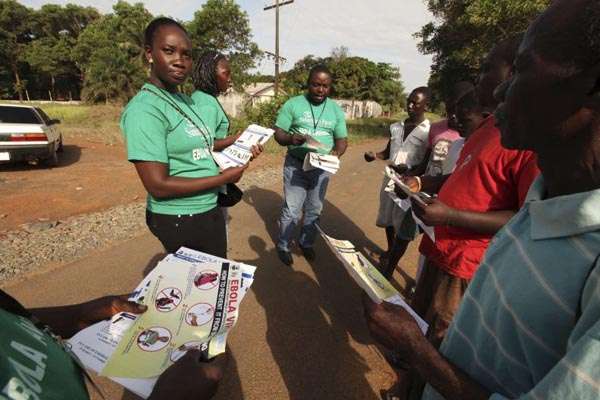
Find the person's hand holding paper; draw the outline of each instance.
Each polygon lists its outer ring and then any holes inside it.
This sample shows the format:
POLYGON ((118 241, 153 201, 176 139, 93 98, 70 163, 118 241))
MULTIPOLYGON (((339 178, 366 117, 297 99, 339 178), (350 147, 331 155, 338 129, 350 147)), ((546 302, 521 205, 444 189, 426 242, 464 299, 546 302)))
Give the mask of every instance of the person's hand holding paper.
POLYGON ((384 301, 378 304, 373 301, 365 294, 363 297, 364 310, 368 328, 375 339, 384 346, 395 351, 402 360, 410 364, 412 356, 419 342, 425 340, 425 336, 414 318, 410 315, 406 309, 400 306, 384 301))

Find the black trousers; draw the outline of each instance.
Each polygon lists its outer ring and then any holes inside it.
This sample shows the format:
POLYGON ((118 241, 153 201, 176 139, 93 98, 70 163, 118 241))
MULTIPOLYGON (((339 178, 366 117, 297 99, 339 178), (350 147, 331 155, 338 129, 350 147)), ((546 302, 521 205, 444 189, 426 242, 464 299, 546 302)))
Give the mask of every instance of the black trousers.
POLYGON ((218 206, 204 213, 188 215, 190 214, 173 215, 159 214, 146 210, 146 223, 152 233, 160 240, 167 252, 174 253, 182 246, 216 256, 226 258, 227 248, 226 227, 223 213, 218 206))

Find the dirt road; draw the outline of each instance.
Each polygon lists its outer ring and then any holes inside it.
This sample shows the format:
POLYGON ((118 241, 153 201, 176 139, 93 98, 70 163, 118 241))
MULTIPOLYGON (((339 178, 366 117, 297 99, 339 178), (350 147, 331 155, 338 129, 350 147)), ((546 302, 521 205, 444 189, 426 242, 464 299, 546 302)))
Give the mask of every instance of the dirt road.
MULTIPOLYGON (((22 224, 40 219, 60 220, 70 216, 99 211, 113 206, 144 200, 146 193, 132 165, 126 161, 126 152, 122 144, 112 146, 78 139, 65 142, 64 153, 60 154, 58 168, 48 168, 42 165, 32 166, 24 163, 16 164, 0 164, 0 232, 19 228, 22 224)), ((264 165, 269 165, 275 161, 275 157, 266 154, 253 163, 253 168, 259 168, 264 165)))
MULTIPOLYGON (((367 333, 362 315, 361 292, 319 238, 316 246, 317 260, 309 264, 296 251, 294 267, 286 267, 278 261, 273 243, 277 228, 277 219, 281 202, 281 182, 265 187, 255 187, 246 191, 244 202, 231 209, 229 257, 258 267, 255 283, 242 305, 239 322, 229 339, 231 358, 226 377, 216 398, 225 400, 246 399, 347 399, 376 400, 380 389, 390 386, 394 375, 367 333)), ((28 306, 62 304, 79 301, 111 293, 124 293, 134 287, 162 255, 161 245, 149 234, 143 231, 138 238, 87 255, 77 262, 31 276, 26 281, 4 288, 28 306)), ((379 252, 385 241, 383 232, 374 226, 377 207, 382 164, 363 162, 362 153, 367 150, 384 146, 382 141, 352 147, 342 161, 342 169, 331 181, 321 225, 331 236, 350 240, 368 255, 379 252)), ((111 399, 132 399, 137 398, 103 378, 101 383, 111 399)), ((414 275, 416 253, 412 245, 406 258, 405 265, 409 275, 414 275)), ((125 199, 141 192, 129 188, 121 192, 125 199)), ((106 180, 107 191, 115 189, 115 181, 106 180)), ((398 284, 403 285, 403 277, 397 274, 398 284)), ((121 173, 131 174, 125 165, 121 173)))

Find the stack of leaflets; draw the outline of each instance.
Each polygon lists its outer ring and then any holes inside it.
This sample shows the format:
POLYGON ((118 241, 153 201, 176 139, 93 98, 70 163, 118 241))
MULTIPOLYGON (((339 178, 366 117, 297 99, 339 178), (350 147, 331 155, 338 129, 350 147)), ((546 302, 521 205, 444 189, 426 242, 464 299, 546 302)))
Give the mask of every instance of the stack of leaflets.
POLYGON ((216 162, 222 170, 232 167, 239 167, 248 163, 252 156, 251 147, 259 144, 263 145, 273 136, 274 130, 253 124, 249 126, 235 142, 220 152, 213 152, 213 156, 216 162))
POLYGON ((403 299, 399 293, 381 274, 369 261, 363 254, 356 250, 355 246, 349 241, 335 239, 325 234, 319 226, 319 231, 327 244, 342 263, 350 275, 355 281, 367 294, 374 302, 379 303, 386 301, 403 307, 413 317, 424 334, 427 332, 428 325, 403 299))
POLYGON ((338 157, 333 155, 327 155, 321 154, 314 152, 310 152, 306 154, 303 165, 303 170, 308 171, 312 170, 316 168, 323 170, 332 174, 335 174, 339 169, 340 165, 340 161, 338 157))
MULTIPOLYGON (((423 206, 428 206, 425 200, 433 198, 430 195, 424 192, 414 192, 403 182, 395 171, 387 165, 384 173, 390 180, 385 189, 384 189, 397 206, 398 206, 405 211, 411 209, 411 203, 410 199, 412 199, 423 206), (395 192, 395 187, 400 188, 407 196, 404 200, 398 197, 395 192)), ((429 236, 431 240, 435 242, 435 231, 434 227, 424 224, 424 222, 415 215, 414 211, 411 210, 412 215, 415 221, 425 234, 429 236)))
POLYGON ((115 315, 111 320, 99 322, 79 332, 68 341, 72 350, 85 367, 111 379, 144 398, 150 395, 159 375, 191 349, 199 349, 206 360, 225 352, 227 334, 238 320, 238 309, 254 278, 255 267, 216 257, 182 247, 174 254, 169 255, 161 261, 135 289, 129 300, 148 306, 146 313, 138 315, 123 312, 115 315))
POLYGON ((306 141, 305 139, 305 144, 307 148, 314 150, 321 150, 325 152, 329 152, 330 148, 330 146, 329 146, 324 143, 320 142, 311 136, 309 135, 305 135, 306 141))

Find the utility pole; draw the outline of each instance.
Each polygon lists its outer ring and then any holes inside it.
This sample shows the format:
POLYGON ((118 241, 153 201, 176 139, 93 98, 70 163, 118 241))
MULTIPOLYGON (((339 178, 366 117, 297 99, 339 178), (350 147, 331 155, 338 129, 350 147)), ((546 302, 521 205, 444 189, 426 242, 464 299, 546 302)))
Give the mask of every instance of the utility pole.
POLYGON ((278 96, 279 88, 279 69, 280 65, 279 46, 279 12, 280 6, 291 4, 295 0, 288 0, 281 2, 279 0, 275 0, 275 4, 270 6, 265 7, 263 10, 266 11, 275 8, 276 17, 275 26, 275 57, 274 55, 275 67, 274 92, 276 98, 278 96))

